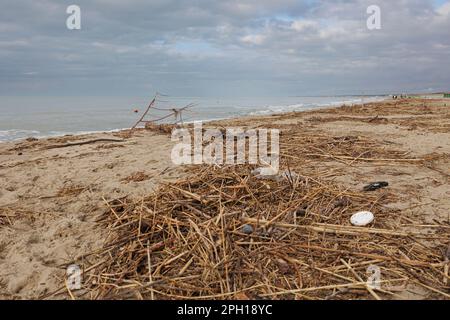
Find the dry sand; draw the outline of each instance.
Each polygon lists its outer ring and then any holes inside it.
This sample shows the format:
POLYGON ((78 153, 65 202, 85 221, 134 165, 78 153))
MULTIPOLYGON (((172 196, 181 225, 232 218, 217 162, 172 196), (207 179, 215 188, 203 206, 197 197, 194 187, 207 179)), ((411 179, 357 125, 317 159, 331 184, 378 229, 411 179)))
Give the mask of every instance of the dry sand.
MULTIPOLYGON (((96 221, 107 209, 105 201, 126 196, 137 199, 149 193, 160 183, 177 179, 184 174, 184 168, 173 165, 170 156, 172 145, 169 135, 146 130, 140 130, 130 136, 123 132, 44 139, 36 141, 24 141, 0 144, 0 298, 37 298, 50 294, 64 285, 65 265, 80 256, 101 248, 105 239, 105 233, 96 221), (114 139, 123 141, 112 141, 100 140, 82 145, 70 145, 96 139, 114 139), (48 148, 64 145, 60 148, 48 148)), ((210 123, 209 126, 276 127, 283 129, 284 125, 297 124, 312 134, 316 133, 333 137, 356 136, 376 141, 382 146, 404 152, 410 158, 431 158, 436 159, 426 165, 408 162, 391 164, 387 161, 383 164, 360 161, 341 161, 331 158, 316 161, 317 168, 333 168, 334 174, 329 179, 359 191, 367 182, 388 181, 392 191, 399 195, 399 201, 389 205, 393 208, 405 210, 415 217, 421 217, 423 224, 450 223, 450 100, 414 100, 391 101, 352 108, 340 108, 253 118, 243 118, 210 123)), ((404 298, 427 298, 427 291, 422 288, 412 288, 397 297, 404 298)), ((66 298, 64 294, 55 298, 66 298)))
POLYGON ((97 227, 95 220, 105 209, 105 201, 124 196, 138 197, 148 193, 161 181, 168 181, 180 176, 180 170, 173 165, 170 159, 171 141, 165 136, 147 132, 135 134, 122 142, 101 142, 78 146, 45 150, 46 146, 66 143, 73 140, 82 141, 103 138, 119 138, 108 134, 101 134, 49 139, 33 142, 5 143, 0 145, 0 213, 11 215, 0 228, 0 297, 9 298, 35 298, 60 286, 64 273, 60 265, 80 255, 101 247, 103 238, 102 230, 97 227))

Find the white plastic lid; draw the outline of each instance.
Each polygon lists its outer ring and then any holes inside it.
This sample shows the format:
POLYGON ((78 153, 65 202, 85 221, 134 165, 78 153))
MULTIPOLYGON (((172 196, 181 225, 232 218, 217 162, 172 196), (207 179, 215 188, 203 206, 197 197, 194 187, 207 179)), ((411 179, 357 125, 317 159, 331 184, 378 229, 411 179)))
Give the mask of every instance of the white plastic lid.
POLYGON ((366 226, 374 221, 374 217, 373 213, 367 211, 363 211, 355 214, 351 217, 350 222, 355 226, 366 226))

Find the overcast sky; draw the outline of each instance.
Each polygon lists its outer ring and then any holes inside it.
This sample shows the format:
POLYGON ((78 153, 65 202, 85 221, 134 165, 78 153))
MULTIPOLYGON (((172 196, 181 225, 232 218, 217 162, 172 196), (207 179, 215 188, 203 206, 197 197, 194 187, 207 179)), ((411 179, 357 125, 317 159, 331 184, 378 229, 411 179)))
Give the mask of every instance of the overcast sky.
POLYGON ((172 0, 2 0, 0 11, 0 95, 45 95, 49 96, 132 95, 147 96, 157 91, 175 96, 279 96, 376 93, 386 92, 437 91, 450 90, 450 1, 434 0, 340 0, 336 1, 310 0, 197 0, 190 1, 172 0), (66 7, 72 3, 81 7, 81 30, 67 30, 66 25, 66 7), (382 29, 370 31, 366 28, 367 6, 375 4, 381 8, 382 29))

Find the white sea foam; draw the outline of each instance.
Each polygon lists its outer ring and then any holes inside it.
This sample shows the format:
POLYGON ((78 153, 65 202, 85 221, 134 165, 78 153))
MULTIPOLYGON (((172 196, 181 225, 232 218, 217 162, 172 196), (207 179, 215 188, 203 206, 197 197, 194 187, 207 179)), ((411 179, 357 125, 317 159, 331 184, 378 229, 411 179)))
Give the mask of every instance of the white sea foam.
POLYGON ((10 130, 0 130, 0 142, 11 141, 12 141, 25 138, 38 136, 41 132, 34 130, 12 129, 10 130))
POLYGON ((364 98, 356 97, 354 99, 350 99, 338 100, 328 102, 320 103, 313 103, 305 104, 301 103, 299 104, 272 106, 266 106, 261 110, 250 112, 249 115, 266 115, 283 113, 287 112, 304 111, 314 109, 332 107, 343 105, 361 104, 362 102, 367 103, 385 100, 387 97, 368 97, 364 98))
POLYGON ((21 130, 17 129, 7 130, 0 130, 0 143, 5 142, 13 141, 17 141, 31 137, 36 138, 46 138, 59 137, 67 135, 84 135, 89 134, 106 133, 117 132, 128 129, 130 128, 123 128, 121 129, 104 130, 94 131, 76 131, 72 132, 58 131, 51 131, 45 134, 35 130, 21 130))
POLYGON ((304 110, 305 106, 304 104, 293 104, 295 105, 279 106, 268 106, 263 110, 256 111, 248 113, 250 114, 248 115, 266 115, 280 113, 286 112, 299 111, 304 110))

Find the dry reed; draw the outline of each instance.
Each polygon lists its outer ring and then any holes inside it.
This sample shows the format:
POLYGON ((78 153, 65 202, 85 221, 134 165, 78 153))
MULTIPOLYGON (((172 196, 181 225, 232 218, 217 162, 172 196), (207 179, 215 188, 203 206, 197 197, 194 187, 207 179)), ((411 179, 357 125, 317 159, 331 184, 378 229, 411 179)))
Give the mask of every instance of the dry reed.
POLYGON ((175 183, 165 185, 148 197, 136 202, 124 199, 108 202, 110 209, 104 221, 110 233, 100 264, 86 273, 89 298, 99 299, 114 298, 201 299, 289 299, 300 298, 315 299, 393 296, 399 287, 406 290, 408 284, 414 283, 433 288, 436 296, 448 298, 448 288, 443 281, 445 260, 442 254, 443 244, 449 236, 449 226, 437 226, 434 234, 400 231, 391 224, 392 217, 401 213, 387 210, 383 205, 392 196, 348 191, 336 185, 299 174, 292 174, 279 181, 262 180, 252 176, 250 166, 227 167, 193 167, 194 174, 175 183), (370 210, 376 214, 375 224, 367 229, 350 226, 349 216, 359 210, 370 210), (367 279, 366 270, 371 264, 381 268, 381 289, 372 289, 361 279, 367 279), (244 225, 251 226, 252 234, 243 231, 244 225))
MULTIPOLYGON (((162 186, 147 197, 136 201, 125 198, 107 201, 108 210, 101 222, 109 232, 104 249, 84 256, 77 260, 87 261, 88 256, 95 256, 96 263, 84 268, 85 287, 78 294, 91 299, 129 298, 146 299, 352 299, 356 298, 389 299, 418 286, 426 290, 429 298, 449 299, 448 272, 448 241, 450 234, 449 221, 429 225, 405 212, 386 206, 398 200, 398 195, 388 189, 371 193, 355 190, 331 181, 336 174, 337 163, 349 167, 359 164, 374 166, 429 166, 442 156, 417 158, 399 150, 385 141, 381 142, 366 136, 331 136, 297 123, 285 124, 270 125, 281 130, 280 150, 283 179, 268 180, 260 179, 251 174, 253 166, 206 166, 192 167, 188 176, 173 183, 162 186), (361 210, 371 210, 377 218, 370 227, 351 227, 349 220, 352 214, 361 210), (366 282, 374 266, 380 270, 379 287, 372 287, 366 282)), ((360 121, 378 124, 393 121, 386 118, 389 114, 421 114, 434 112, 410 107, 408 100, 345 107, 322 111, 314 111, 313 115, 349 115, 363 117, 360 121)), ((167 134, 169 127, 147 127, 167 134)), ((290 119, 290 114, 272 118, 276 120, 290 119)))

